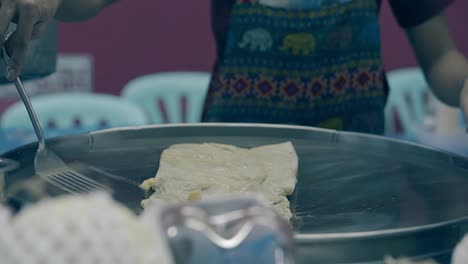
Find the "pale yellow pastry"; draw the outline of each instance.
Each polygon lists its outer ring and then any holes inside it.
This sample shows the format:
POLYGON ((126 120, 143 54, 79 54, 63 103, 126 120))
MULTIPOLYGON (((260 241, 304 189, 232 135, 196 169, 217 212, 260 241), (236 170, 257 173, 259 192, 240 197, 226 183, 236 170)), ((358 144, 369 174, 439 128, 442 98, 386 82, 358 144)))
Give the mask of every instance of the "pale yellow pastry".
MULTIPOLYGON (((225 196, 231 194, 252 192, 263 194, 277 210, 278 213, 288 219, 292 217, 289 200, 285 197, 293 193, 297 181, 298 157, 291 142, 262 146, 249 149, 237 147, 230 145, 210 143, 198 144, 175 144, 162 152, 158 171, 155 177, 142 182, 142 188, 147 190, 151 188, 154 192, 149 199, 155 199, 165 202, 184 202, 197 201, 207 197, 218 196, 225 196)), ((141 205, 145 206, 148 201, 143 201, 141 205)))

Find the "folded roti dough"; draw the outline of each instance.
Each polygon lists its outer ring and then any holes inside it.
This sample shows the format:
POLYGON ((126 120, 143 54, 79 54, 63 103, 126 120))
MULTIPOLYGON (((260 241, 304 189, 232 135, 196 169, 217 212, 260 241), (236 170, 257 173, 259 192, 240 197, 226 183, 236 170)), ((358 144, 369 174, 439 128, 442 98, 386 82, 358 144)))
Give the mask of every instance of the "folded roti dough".
MULTIPOLYGON (((298 158, 291 141, 279 144, 267 145, 248 149, 240 148, 230 145, 210 143, 196 144, 176 144, 163 151, 160 162, 159 169, 155 177, 147 180, 142 183, 141 187, 146 190, 152 189, 154 192, 149 199, 156 199, 166 202, 179 202, 196 201, 208 197, 226 195, 236 193, 255 192, 263 194, 274 206, 279 214, 288 219, 292 217, 289 201, 286 196, 293 193, 297 180, 298 158)), ((149 200, 144 200, 142 204, 143 208, 149 200)))

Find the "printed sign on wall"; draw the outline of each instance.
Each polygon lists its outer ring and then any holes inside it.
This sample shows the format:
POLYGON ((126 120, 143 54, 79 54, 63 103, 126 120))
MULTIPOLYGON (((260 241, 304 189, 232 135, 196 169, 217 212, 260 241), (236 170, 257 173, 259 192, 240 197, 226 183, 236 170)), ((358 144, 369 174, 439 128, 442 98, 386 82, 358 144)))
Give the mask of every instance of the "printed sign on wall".
MULTIPOLYGON (((31 97, 36 95, 61 92, 92 92, 93 88, 93 61, 92 56, 85 54, 59 54, 57 58, 57 71, 53 74, 45 78, 31 81, 27 81, 23 83, 28 93, 31 97)), ((0 114, 10 105, 20 99, 14 84, 8 84, 6 85, 0 85, 0 114)))

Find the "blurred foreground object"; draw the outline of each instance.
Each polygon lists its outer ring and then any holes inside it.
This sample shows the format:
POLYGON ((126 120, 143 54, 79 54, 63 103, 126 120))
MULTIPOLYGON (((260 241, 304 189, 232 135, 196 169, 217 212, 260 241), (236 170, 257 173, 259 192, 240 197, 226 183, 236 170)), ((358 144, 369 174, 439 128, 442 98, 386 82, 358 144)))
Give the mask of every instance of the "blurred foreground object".
POLYGON ((58 264, 66 263, 73 264, 98 263, 126 263, 151 264, 155 263, 170 264, 167 255, 164 251, 162 235, 158 233, 154 226, 144 222, 127 209, 116 203, 108 196, 104 194, 94 194, 86 196, 66 196, 54 199, 45 199, 36 204, 21 211, 15 216, 11 216, 8 210, 2 206, 0 213, 0 226, 2 234, 0 241, 0 254, 2 258, 2 263, 7 264, 39 263, 58 264))

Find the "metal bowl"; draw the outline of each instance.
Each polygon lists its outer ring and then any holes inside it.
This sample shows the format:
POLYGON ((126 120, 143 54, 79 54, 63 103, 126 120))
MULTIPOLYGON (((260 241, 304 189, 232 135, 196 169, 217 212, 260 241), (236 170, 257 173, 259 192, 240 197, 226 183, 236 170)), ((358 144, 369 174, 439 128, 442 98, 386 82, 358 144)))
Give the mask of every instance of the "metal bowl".
MULTIPOLYGON (((290 198, 294 215, 293 222, 299 263, 381 263, 385 255, 404 256, 420 259, 431 257, 442 263, 449 263, 451 253, 455 245, 466 232, 468 218, 468 159, 424 147, 376 136, 342 132, 295 126, 250 124, 208 124, 167 125, 136 127, 105 130, 77 136, 50 139, 48 143, 68 164, 82 164, 76 168, 86 170, 90 176, 105 172, 113 182, 113 188, 117 190, 118 200, 138 211, 140 198, 127 190, 129 186, 136 186, 142 181, 156 174, 161 151, 173 144, 213 142, 231 144, 241 147, 249 147, 291 141, 294 145, 299 157, 299 170, 296 191, 290 198)), ((34 177, 33 162, 36 144, 30 144, 7 153, 2 156, 20 162, 20 168, 9 174, 6 180, 7 188, 34 177)), ((19 204, 35 200, 19 199, 18 193, 9 193, 11 197, 19 204)))

